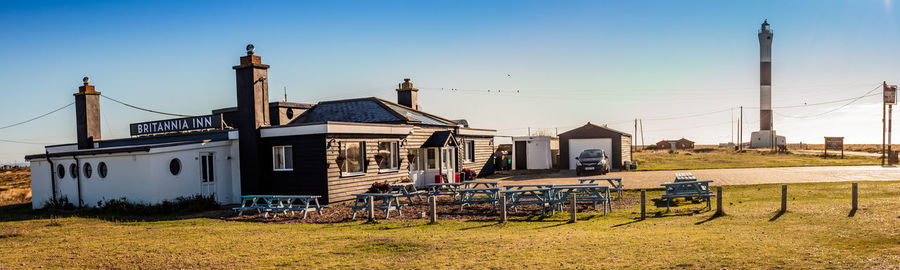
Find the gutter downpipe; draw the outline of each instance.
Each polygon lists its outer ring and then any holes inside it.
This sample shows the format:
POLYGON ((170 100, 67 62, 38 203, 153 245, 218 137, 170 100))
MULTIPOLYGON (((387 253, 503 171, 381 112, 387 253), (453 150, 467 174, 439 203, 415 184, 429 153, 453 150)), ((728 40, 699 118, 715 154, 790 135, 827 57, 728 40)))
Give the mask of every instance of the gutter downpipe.
POLYGON ((76 162, 76 173, 75 171, 77 183, 78 201, 79 208, 83 207, 82 195, 81 186, 81 168, 80 161, 77 157, 77 156, 73 155, 72 157, 76 162))
POLYGON ((56 185, 55 174, 54 170, 55 166, 53 162, 49 157, 49 153, 46 149, 45 152, 45 157, 48 162, 50 165, 51 180, 52 196, 53 201, 57 201, 57 194, 56 185))

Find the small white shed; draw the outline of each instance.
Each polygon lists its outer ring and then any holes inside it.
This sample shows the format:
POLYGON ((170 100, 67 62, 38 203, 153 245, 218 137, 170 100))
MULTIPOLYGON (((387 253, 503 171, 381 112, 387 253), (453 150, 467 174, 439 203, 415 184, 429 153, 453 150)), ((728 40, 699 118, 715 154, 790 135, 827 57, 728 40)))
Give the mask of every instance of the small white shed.
POLYGON ((551 137, 547 136, 524 136, 522 137, 513 137, 512 164, 512 170, 538 169, 549 169, 552 167, 551 148, 551 137))

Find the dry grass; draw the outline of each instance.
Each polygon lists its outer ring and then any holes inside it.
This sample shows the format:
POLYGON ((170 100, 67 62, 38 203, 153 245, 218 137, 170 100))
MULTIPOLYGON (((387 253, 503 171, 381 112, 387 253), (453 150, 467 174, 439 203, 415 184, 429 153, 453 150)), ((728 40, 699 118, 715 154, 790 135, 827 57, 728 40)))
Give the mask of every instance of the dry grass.
MULTIPOLYGON (((648 205, 651 219, 636 221, 638 207, 617 211, 608 216, 581 215, 578 223, 568 224, 565 212, 551 218, 524 221, 520 218, 502 225, 489 221, 462 222, 442 221, 435 225, 427 225, 425 221, 381 221, 378 225, 355 222, 332 224, 268 224, 224 221, 219 219, 199 218, 146 222, 115 222, 92 218, 64 217, 55 221, 36 217, 26 213, 0 213, 15 221, 0 222, 0 268, 202 268, 427 269, 614 268, 837 268, 842 269, 897 268, 900 263, 900 217, 900 182, 861 182, 860 187, 860 210, 848 218, 850 183, 795 184, 789 187, 789 211, 772 221, 779 206, 780 185, 768 185, 727 187, 724 202, 728 216, 713 218, 711 212, 696 212, 702 205, 688 203, 674 208, 673 213, 663 214, 664 209, 648 205)), ((650 191, 648 198, 658 198, 661 191, 650 191)), ((628 197, 639 196, 634 192, 626 192, 628 197)))
POLYGON ((721 148, 698 148, 693 151, 680 151, 676 153, 669 153, 668 151, 656 150, 643 151, 634 153, 634 159, 639 163, 638 170, 675 170, 698 169, 743 168, 814 166, 880 165, 880 159, 876 157, 848 156, 843 159, 835 158, 825 159, 819 156, 809 155, 777 153, 762 151, 750 151, 738 152, 721 148))
POLYGON ((0 170, 0 206, 15 204, 26 203, 31 201, 30 176, 30 172, 28 168, 17 168, 13 169, 8 169, 0 170))

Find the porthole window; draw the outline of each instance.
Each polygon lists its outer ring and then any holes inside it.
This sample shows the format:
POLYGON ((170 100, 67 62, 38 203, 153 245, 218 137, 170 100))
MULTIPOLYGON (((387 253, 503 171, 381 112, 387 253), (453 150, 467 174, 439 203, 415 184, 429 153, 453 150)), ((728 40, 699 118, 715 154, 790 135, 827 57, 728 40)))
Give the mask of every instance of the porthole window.
POLYGON ((60 165, 57 165, 57 175, 59 179, 61 179, 65 177, 65 168, 62 164, 58 164, 60 165))
POLYGON ((105 178, 107 176, 108 170, 107 166, 105 162, 100 162, 98 165, 98 171, 99 175, 101 178, 105 178))
POLYGON ((287 108, 286 112, 286 116, 288 119, 292 119, 294 117, 294 113, 292 109, 293 108, 287 108))
POLYGON ((177 175, 180 173, 181 169, 181 163, 179 159, 177 158, 175 158, 171 160, 169 164, 169 168, 172 175, 177 175))
POLYGON ((72 163, 74 164, 70 164, 69 168, 69 172, 72 178, 77 178, 79 171, 78 173, 78 168, 76 164, 72 163))
POLYGON ((92 175, 92 167, 90 163, 85 163, 83 166, 83 172, 86 178, 90 178, 92 175))

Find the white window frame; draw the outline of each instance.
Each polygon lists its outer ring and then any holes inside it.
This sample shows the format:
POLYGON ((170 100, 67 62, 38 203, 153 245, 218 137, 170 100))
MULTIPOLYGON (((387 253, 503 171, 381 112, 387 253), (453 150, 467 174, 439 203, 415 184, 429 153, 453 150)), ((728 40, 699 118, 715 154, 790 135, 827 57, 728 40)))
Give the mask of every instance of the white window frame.
POLYGON ((364 140, 359 142, 348 142, 342 143, 341 150, 340 152, 346 157, 343 168, 340 169, 341 177, 358 176, 366 175, 367 171, 367 166, 366 162, 367 158, 366 153, 366 143, 364 140), (359 144, 361 153, 361 158, 360 163, 361 171, 357 172, 350 172, 346 171, 349 166, 350 159, 348 154, 347 156, 348 143, 359 144))
POLYGON ((435 170, 439 169, 440 165, 439 165, 441 157, 441 152, 440 154, 439 148, 429 148, 425 149, 425 158, 424 163, 426 171, 427 170, 435 170), (434 162, 433 164, 429 164, 428 154, 430 153, 434 155, 434 162))
POLYGON ((293 161, 293 154, 291 145, 282 145, 280 146, 273 146, 272 151, 273 171, 293 171, 293 162, 288 163, 286 157, 286 153, 291 153, 292 158, 290 159, 293 161), (279 157, 280 157, 280 161, 283 166, 282 168, 277 167, 279 157), (280 152, 280 156, 278 155, 280 152))
POLYGON ((463 154, 464 152, 463 162, 465 162, 469 163, 474 162, 475 145, 475 141, 473 140, 467 140, 469 141, 464 141, 463 146, 463 154))
POLYGON ((381 168, 381 164, 377 164, 379 168, 379 173, 388 172, 395 172, 399 171, 401 161, 399 154, 399 141, 383 141, 378 143, 378 151, 382 151, 380 149, 382 143, 389 143, 390 160, 393 164, 386 168, 381 168))

